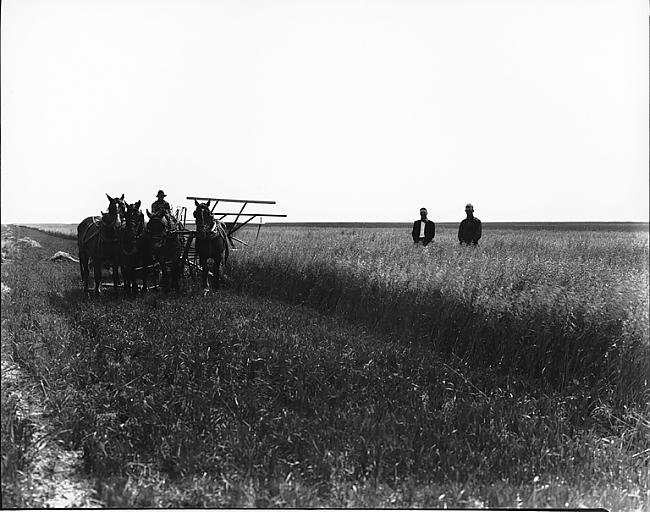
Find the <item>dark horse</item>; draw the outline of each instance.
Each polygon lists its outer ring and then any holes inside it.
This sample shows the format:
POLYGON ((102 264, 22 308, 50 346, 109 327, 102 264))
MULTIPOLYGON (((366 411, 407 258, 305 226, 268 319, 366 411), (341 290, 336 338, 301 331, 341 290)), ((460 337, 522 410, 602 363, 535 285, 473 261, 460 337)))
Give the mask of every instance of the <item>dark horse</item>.
POLYGON ((144 216, 140 210, 141 201, 131 204, 127 204, 124 225, 120 233, 120 265, 124 281, 125 295, 135 294, 138 292, 137 277, 137 269, 142 268, 142 287, 143 291, 147 291, 147 268, 153 264, 151 253, 148 240, 145 234, 145 225, 144 216))
POLYGON ((181 256, 181 246, 178 235, 175 231, 176 227, 171 219, 161 211, 160 213, 153 215, 146 209, 147 216, 149 217, 146 227, 146 237, 152 259, 160 265, 160 269, 162 273, 162 282, 163 288, 166 292, 170 288, 169 275, 171 272, 171 289, 179 291, 180 264, 181 256))
POLYGON ((113 198, 107 195, 109 202, 108 213, 102 213, 102 217, 88 217, 79 224, 77 229, 78 237, 78 247, 81 275, 84 286, 84 291, 88 292, 89 266, 89 260, 92 260, 94 269, 95 289, 96 294, 101 294, 102 266, 104 262, 110 262, 113 272, 113 283, 116 288, 119 284, 118 266, 120 253, 119 246, 119 236, 123 218, 121 211, 124 203, 124 195, 120 198, 113 198))
POLYGON ((214 259, 213 278, 214 288, 218 289, 220 285, 222 265, 223 262, 224 269, 227 262, 229 252, 227 231, 224 223, 214 219, 213 215, 210 209, 210 200, 206 203, 200 203, 195 199, 196 209, 193 214, 196 221, 196 252, 198 253, 200 265, 202 270, 202 285, 204 290, 208 291, 208 284, 207 280, 208 274, 208 259, 214 259))

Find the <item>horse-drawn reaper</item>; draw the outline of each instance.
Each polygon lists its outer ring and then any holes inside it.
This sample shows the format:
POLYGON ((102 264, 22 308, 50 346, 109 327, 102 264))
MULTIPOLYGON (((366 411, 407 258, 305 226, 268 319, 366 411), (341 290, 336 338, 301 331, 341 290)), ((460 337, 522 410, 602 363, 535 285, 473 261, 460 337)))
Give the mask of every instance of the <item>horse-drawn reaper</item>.
MULTIPOLYGON (((95 269, 96 290, 99 294, 101 286, 101 269, 103 261, 109 261, 113 268, 113 286, 118 286, 119 278, 117 268, 121 269, 126 294, 138 292, 137 275, 141 275, 143 291, 147 289, 149 272, 162 273, 162 288, 178 290, 180 279, 187 271, 193 277, 198 270, 201 276, 201 285, 205 291, 219 288, 221 279, 230 251, 235 249, 234 241, 244 245, 249 244, 233 235, 256 218, 269 217, 287 217, 283 214, 243 213, 248 203, 263 204, 275 204, 275 201, 242 200, 191 196, 186 199, 194 201, 194 230, 187 223, 187 207, 178 207, 174 213, 163 211, 153 214, 147 210, 147 223, 140 209, 140 201, 128 205, 122 196, 119 200, 108 196, 110 201, 109 211, 100 218, 88 217, 78 227, 79 252, 82 277, 87 292, 88 260, 92 258, 95 269), (239 212, 214 212, 218 202, 242 203, 239 212), (222 219, 233 215, 235 220, 227 223, 222 219)), ((157 274, 152 280, 157 282, 157 274)))

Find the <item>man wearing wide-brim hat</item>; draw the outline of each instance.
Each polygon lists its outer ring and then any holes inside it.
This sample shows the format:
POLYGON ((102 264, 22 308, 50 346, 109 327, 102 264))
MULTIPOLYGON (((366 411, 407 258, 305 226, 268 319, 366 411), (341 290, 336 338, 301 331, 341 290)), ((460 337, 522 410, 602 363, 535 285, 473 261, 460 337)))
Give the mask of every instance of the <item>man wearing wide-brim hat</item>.
POLYGON ((151 211, 152 215, 157 215, 161 213, 167 214, 171 216, 171 208, 168 202, 163 199, 166 195, 163 190, 159 190, 157 194, 157 199, 151 206, 151 211))

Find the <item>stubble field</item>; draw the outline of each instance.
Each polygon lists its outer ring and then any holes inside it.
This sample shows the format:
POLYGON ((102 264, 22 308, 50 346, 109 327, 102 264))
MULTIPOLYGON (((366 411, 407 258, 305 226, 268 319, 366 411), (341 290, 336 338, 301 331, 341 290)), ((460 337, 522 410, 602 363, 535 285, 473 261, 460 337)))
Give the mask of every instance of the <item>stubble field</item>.
MULTIPOLYGON (((648 232, 486 230, 479 248, 459 248, 453 229, 439 229, 435 243, 425 249, 412 246, 408 231, 392 228, 266 228, 255 242, 255 229, 246 232, 252 246, 232 253, 224 289, 205 298, 196 284, 187 280, 180 296, 155 292, 127 300, 109 290, 101 298, 82 295, 77 264, 47 261, 57 249, 76 254, 75 241, 25 228, 15 228, 14 239, 29 236, 43 247, 4 246, 2 321, 3 353, 41 387, 58 444, 79 454, 98 501, 107 506, 418 507, 533 507, 600 506, 615 510, 640 510, 649 503, 648 478, 650 446, 648 311, 648 232)), ((3 388, 3 505, 37 505, 18 475, 30 471, 30 417, 20 418, 3 388)))

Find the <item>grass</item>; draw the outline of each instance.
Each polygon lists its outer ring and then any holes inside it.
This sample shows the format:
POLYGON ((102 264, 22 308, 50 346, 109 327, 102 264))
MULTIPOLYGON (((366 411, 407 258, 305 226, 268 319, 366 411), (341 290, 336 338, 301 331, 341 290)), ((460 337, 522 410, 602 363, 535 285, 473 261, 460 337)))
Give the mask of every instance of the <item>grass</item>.
MULTIPOLYGON (((73 242, 29 230, 22 231, 44 245, 14 254, 12 264, 2 266, 2 281, 12 289, 9 301, 2 299, 3 349, 37 382, 42 382, 61 443, 84 452, 85 471, 96 480, 97 497, 107 506, 244 507, 551 507, 600 506, 615 510, 640 510, 647 504, 650 425, 647 404, 647 235, 630 233, 492 233, 478 250, 462 250, 453 243, 452 231, 441 231, 433 248, 414 251, 406 233, 393 230, 329 230, 268 229, 253 246, 232 255, 227 289, 206 298, 191 284, 181 296, 154 294, 127 300, 110 295, 88 299, 81 294, 77 265, 44 260, 56 250, 74 251, 73 242)), ((18 456, 29 443, 6 418, 12 418, 11 403, 3 398, 3 505, 26 490, 11 489, 12 474, 29 463, 18 456)))

